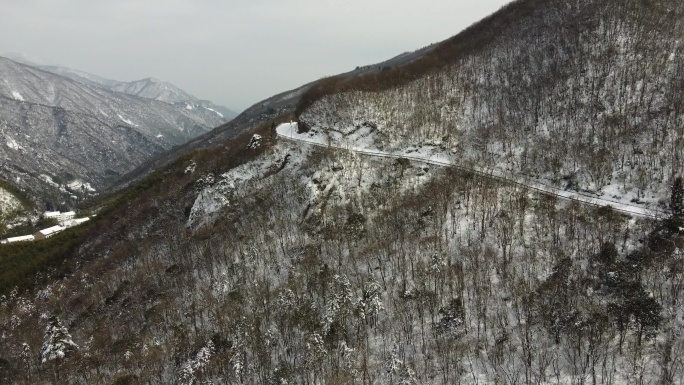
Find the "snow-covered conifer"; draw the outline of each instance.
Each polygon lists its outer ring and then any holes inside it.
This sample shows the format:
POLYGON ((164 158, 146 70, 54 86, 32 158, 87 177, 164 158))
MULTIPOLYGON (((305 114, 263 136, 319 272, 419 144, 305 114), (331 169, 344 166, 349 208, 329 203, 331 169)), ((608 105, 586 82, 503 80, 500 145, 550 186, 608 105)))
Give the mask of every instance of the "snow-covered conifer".
POLYGON ((215 350, 213 342, 210 339, 205 346, 200 349, 193 359, 189 360, 183 367, 179 376, 181 384, 191 385, 196 383, 196 373, 204 369, 209 363, 209 361, 213 355, 215 350))
POLYGON ((324 334, 328 334, 333 323, 339 319, 344 318, 352 309, 352 297, 351 284, 346 276, 336 274, 333 278, 332 288, 327 302, 326 309, 322 322, 324 334))
POLYGON ((364 287, 363 295, 357 302, 356 308, 357 308, 358 317, 363 320, 368 318, 372 324, 376 322, 379 313, 385 309, 381 298, 381 286, 376 282, 372 281, 367 283, 365 289, 364 287))
POLYGON ((307 367, 311 369, 315 367, 324 359, 327 354, 327 350, 325 348, 323 339, 321 335, 317 333, 312 333, 314 334, 310 335, 306 344, 307 351, 306 354, 306 359, 307 367))
POLYGON ((79 348, 77 344, 73 342, 72 337, 69 333, 66 327, 64 327, 58 317, 53 315, 49 317, 45 333, 43 345, 41 349, 41 361, 44 363, 54 360, 60 360, 79 348))

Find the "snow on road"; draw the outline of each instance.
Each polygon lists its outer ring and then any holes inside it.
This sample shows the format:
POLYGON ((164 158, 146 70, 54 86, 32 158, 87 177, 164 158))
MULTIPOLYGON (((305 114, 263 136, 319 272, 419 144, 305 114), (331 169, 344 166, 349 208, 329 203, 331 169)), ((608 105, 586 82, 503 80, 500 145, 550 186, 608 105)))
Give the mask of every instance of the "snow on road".
POLYGON ((453 167, 472 172, 495 179, 526 186, 531 189, 565 199, 598 206, 611 206, 614 210, 637 217, 654 218, 663 218, 667 213, 651 209, 575 191, 564 190, 556 187, 516 176, 472 166, 458 165, 446 151, 433 146, 425 146, 408 148, 400 152, 387 152, 375 148, 368 136, 352 137, 341 135, 337 132, 327 133, 314 129, 304 133, 298 133, 298 122, 280 124, 276 129, 278 137, 319 146, 343 149, 372 156, 391 158, 403 158, 435 165, 453 167))

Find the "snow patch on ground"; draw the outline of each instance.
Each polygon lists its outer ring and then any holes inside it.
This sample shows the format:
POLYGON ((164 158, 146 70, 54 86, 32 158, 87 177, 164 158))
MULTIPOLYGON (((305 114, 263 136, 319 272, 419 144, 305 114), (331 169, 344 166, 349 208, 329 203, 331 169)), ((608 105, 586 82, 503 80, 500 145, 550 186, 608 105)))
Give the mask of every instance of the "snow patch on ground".
POLYGON ((205 109, 210 111, 218 115, 219 117, 224 118, 224 115, 221 113, 213 109, 208 107, 204 107, 205 109))
MULTIPOLYGON (((229 207, 232 199, 247 194, 252 183, 257 183, 267 176, 279 171, 286 166, 290 167, 294 164, 299 164, 302 158, 301 156, 294 156, 288 149, 279 148, 262 155, 252 161, 236 167, 227 172, 215 177, 211 174, 199 178, 196 183, 201 189, 192 206, 187 223, 188 227, 196 228, 214 222, 223 208, 229 207)), ((186 168, 186 172, 194 172, 195 166, 194 162, 186 168)))
POLYGON ((22 205, 20 201, 12 194, 6 190, 0 188, 0 214, 7 214, 21 209, 22 205))
POLYGON ((75 180, 67 184, 67 188, 68 187, 72 190, 78 191, 79 190, 85 190, 90 192, 94 192, 96 191, 89 183, 80 181, 81 180, 75 180))
POLYGON ((197 165, 195 161, 193 159, 184 171, 185 174, 194 172, 196 168, 197 165))
POLYGON ((7 147, 8 147, 11 149, 16 151, 17 150, 24 149, 12 138, 8 138, 6 142, 7 147))
POLYGON ((15 100, 22 101, 22 102, 25 101, 23 97, 20 93, 16 91, 12 91, 12 96, 15 100))
POLYGON ((255 149, 259 147, 261 143, 262 138, 260 135, 256 134, 254 134, 250 140, 246 148, 249 149, 255 149))
POLYGON ((222 182, 210 188, 201 191, 197 197, 192 207, 188 221, 188 226, 194 227, 213 222, 216 218, 216 214, 223 208, 230 204, 229 193, 234 189, 235 185, 223 180, 222 182))
POLYGON ((138 125, 133 122, 132 121, 125 118, 119 114, 116 115, 125 123, 130 125, 134 127, 138 127, 138 125))
POLYGON ((59 187, 59 184, 58 184, 49 176, 45 174, 41 174, 40 176, 39 174, 39 179, 54 187, 59 187))

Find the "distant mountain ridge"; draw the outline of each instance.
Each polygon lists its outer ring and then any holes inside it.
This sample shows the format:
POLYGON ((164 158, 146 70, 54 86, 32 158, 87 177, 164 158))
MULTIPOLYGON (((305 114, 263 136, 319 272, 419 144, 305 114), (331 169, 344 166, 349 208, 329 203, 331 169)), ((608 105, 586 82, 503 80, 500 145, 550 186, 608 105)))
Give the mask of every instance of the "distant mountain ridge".
POLYGON ((83 71, 53 64, 40 64, 46 62, 46 59, 32 58, 27 55, 18 53, 9 53, 0 55, 19 63, 38 68, 42 70, 66 77, 84 84, 104 88, 108 90, 179 105, 184 107, 203 108, 213 112, 227 120, 233 119, 238 114, 227 107, 218 105, 208 100, 200 99, 183 90, 171 83, 153 77, 127 82, 106 78, 83 71))
MULTIPOLYGON (((84 84, 102 87, 109 89, 120 84, 121 82, 114 80, 105 78, 85 72, 65 67, 49 65, 36 65, 20 62, 22 61, 17 61, 17 62, 39 68, 45 71, 69 78, 84 84)), ((11 60, 14 60, 10 57, 11 60)))
POLYGON ((114 91, 160 101, 172 104, 181 105, 188 109, 199 108, 208 110, 227 120, 233 119, 237 114, 233 111, 225 107, 217 105, 207 100, 201 100, 183 90, 168 82, 162 81, 153 77, 147 78, 131 82, 119 83, 108 88, 114 91))
POLYGON ((191 102, 170 103, 113 91, 99 84, 108 82, 104 79, 73 71, 64 76, 38 68, 25 65, 0 57, 0 177, 31 191, 34 197, 55 200, 65 196, 79 196, 79 191, 67 191, 63 184, 76 180, 89 184, 99 190, 121 175, 158 153, 181 144, 226 122, 225 118, 211 108, 204 108, 191 102), (82 80, 73 79, 77 74, 82 80))
POLYGON ((150 77, 140 80, 124 83, 120 83, 110 88, 115 91, 146 98, 158 100, 173 104, 174 103, 189 101, 199 101, 198 99, 184 91, 176 87, 171 83, 162 81, 153 77, 150 77))

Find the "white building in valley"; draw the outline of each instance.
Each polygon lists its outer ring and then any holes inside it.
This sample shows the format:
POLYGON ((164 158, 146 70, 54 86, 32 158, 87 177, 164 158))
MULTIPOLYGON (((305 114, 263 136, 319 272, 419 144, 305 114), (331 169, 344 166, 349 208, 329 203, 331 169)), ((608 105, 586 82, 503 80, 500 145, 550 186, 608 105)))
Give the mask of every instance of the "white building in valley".
POLYGON ((32 241, 46 239, 69 228, 80 225, 85 222, 89 221, 90 217, 79 218, 75 218, 76 213, 72 211, 61 213, 63 212, 54 211, 56 212, 47 212, 43 213, 43 218, 48 219, 56 219, 60 225, 53 226, 39 231, 34 234, 8 238, 6 239, 0 240, 0 244, 6 244, 20 242, 32 241))
POLYGON ((35 240, 45 239, 50 237, 64 230, 65 228, 61 226, 57 225, 58 226, 53 226, 39 231, 34 234, 35 240))
POLYGON ((75 217, 76 213, 73 211, 64 212, 54 211, 48 211, 42 214, 45 219, 55 219, 59 222, 65 222, 71 220, 75 217))
POLYGON ((72 219, 61 222, 60 223, 63 227, 68 228, 80 225, 81 224, 90 220, 90 218, 86 217, 84 218, 80 218, 72 219))
POLYGON ((35 239, 34 235, 24 235, 26 236, 21 236, 8 238, 0 241, 0 244, 14 243, 19 242, 34 241, 35 239))

